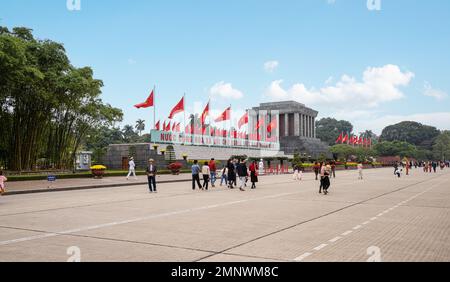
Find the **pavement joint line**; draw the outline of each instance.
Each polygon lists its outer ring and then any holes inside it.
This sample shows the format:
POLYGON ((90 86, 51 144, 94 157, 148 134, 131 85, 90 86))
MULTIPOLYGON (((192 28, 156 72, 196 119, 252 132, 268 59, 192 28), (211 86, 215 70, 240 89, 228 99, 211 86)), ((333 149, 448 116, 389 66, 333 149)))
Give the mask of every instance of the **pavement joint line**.
MULTIPOLYGON (((252 239, 246 242, 241 243, 237 245, 229 247, 220 253, 224 253, 228 251, 253 242, 285 231, 307 223, 314 221, 339 212, 347 209, 382 197, 391 194, 408 189, 415 186, 431 181, 438 179, 444 175, 439 175, 438 177, 431 179, 427 179, 407 185, 399 187, 399 188, 392 191, 386 192, 368 199, 360 201, 330 212, 301 222, 284 228, 278 230, 252 239)), ((205 259, 214 255, 210 255, 195 261, 197 262, 205 259)), ((339 185, 345 185, 348 183, 339 183, 339 185)))
MULTIPOLYGON (((313 249, 316 251, 319 251, 328 245, 329 244, 323 244, 319 246, 313 249)), ((433 185, 433 186, 425 191, 422 192, 415 196, 426 194, 425 193, 432 190, 437 185, 433 185)), ((340 235, 345 236, 349 235, 354 232, 351 230, 350 230, 348 231, 347 231, 340 235)), ((359 225, 357 226, 352 229, 356 230, 361 228, 363 226, 359 225)), ((334 242, 338 241, 336 239, 340 237, 337 237, 333 239, 328 242, 334 242)), ((377 219, 377 217, 374 217, 370 219, 373 220, 377 219)), ((365 223, 369 223, 367 220, 365 223)), ((306 254, 310 254, 308 256, 312 254, 308 253, 306 254)), ((301 259, 302 260, 305 258, 301 259)), ((296 258, 295 260, 297 260, 296 258)))
POLYGON ((322 244, 314 248, 315 251, 319 251, 328 246, 328 244, 322 244))
POLYGON ((312 253, 308 252, 306 253, 305 253, 302 255, 294 259, 294 261, 300 262, 307 258, 308 257, 312 255, 312 253))
MULTIPOLYGON (((403 190, 427 181, 424 181, 416 183, 406 186, 402 188, 379 195, 370 199, 367 199, 349 206, 344 207, 341 209, 336 210, 325 215, 320 216, 317 218, 312 219, 307 222, 332 214, 351 207, 383 196, 403 190)), ((237 201, 240 202, 246 202, 265 198, 269 198, 280 197, 284 195, 289 195, 298 194, 299 192, 294 193, 288 193, 276 195, 269 196, 261 198, 256 198, 250 199, 243 201, 237 201)), ((38 238, 36 237, 42 238, 56 236, 63 234, 66 235, 66 231, 62 233, 50 233, 36 236, 32 236, 38 238)), ((199 208, 190 209, 174 212, 163 214, 161 215, 167 215, 178 214, 181 212, 187 212, 197 210, 199 210, 199 208)), ((102 226, 108 226, 118 224, 122 222, 115 222, 101 225, 102 226)), ((139 220, 144 220, 149 218, 153 218, 154 216, 149 217, 143 217, 137 219, 139 220)), ((20 238, 10 241, 21 241, 27 238, 20 238)), ((133 222, 136 220, 127 220, 125 221, 121 221, 125 223, 133 222)), ((224 253, 224 251, 216 252, 216 254, 224 253)), ((81 228, 77 229, 73 229, 70 231, 77 231, 81 228)), ((230 205, 226 203, 218 206, 230 205)), ((276 232, 273 233, 282 232, 280 231, 276 232)), ((303 222, 299 224, 306 223, 303 222)), ((75 236, 74 234, 70 236, 75 236)), ((29 238, 31 237, 26 237, 29 238)))
POLYGON ((366 221, 362 224, 365 225, 366 225, 370 223, 370 221, 366 221))
POLYGON ((334 243, 343 238, 340 236, 334 238, 328 241, 331 243, 334 243))
MULTIPOLYGON (((109 227, 126 224, 158 218, 187 213, 194 211, 199 211, 207 209, 211 209, 211 207, 205 206, 203 207, 191 208, 182 210, 157 214, 120 221, 113 222, 101 224, 85 227, 57 232, 46 233, 46 234, 21 238, 3 241, 0 241, 0 246, 8 245, 14 243, 28 241, 57 236, 70 234, 85 231, 89 231, 109 227)), ((223 207, 241 203, 254 201, 273 198, 280 197, 302 193, 298 191, 293 193, 284 193, 273 195, 236 201, 221 203, 223 204, 213 205, 216 207, 223 207)))
MULTIPOLYGON (((151 197, 132 199, 113 201, 108 202, 104 202, 93 204, 78 205, 66 207, 49 209, 40 210, 23 212, 19 213, 5 214, 1 214, 0 217, 13 216, 18 215, 22 215, 32 213, 46 212, 51 211, 71 209, 76 208, 80 208, 97 206, 108 205, 118 203, 122 203, 138 201, 155 200, 171 198, 178 197, 188 196, 192 195, 192 192, 183 192, 185 193, 180 193, 157 197, 151 197)), ((208 192, 211 193, 217 193, 221 192, 222 193, 229 192, 229 189, 215 189, 208 192)), ((260 187, 270 186, 274 184, 263 184, 262 184, 258 186, 260 187)), ((275 184, 287 184, 291 182, 277 182, 275 184)), ((260 188, 260 190, 264 190, 262 189, 260 188)), ((169 184, 171 183, 166 183, 169 184)), ((126 187, 129 188, 131 187, 126 187)), ((37 193, 32 193, 35 194, 37 193)), ((205 194, 207 193, 202 193, 205 194)))

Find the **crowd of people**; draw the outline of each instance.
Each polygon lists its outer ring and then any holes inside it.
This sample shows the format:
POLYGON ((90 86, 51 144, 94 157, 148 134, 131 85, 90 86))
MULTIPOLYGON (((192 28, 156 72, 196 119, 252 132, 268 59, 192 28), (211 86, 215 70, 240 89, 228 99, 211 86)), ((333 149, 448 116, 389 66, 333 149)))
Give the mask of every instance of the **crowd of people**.
MULTIPOLYGON (((263 164, 262 159, 259 164, 254 160, 247 165, 248 161, 245 159, 229 159, 225 165, 218 169, 215 159, 214 158, 201 164, 195 159, 191 167, 192 177, 192 188, 194 191, 198 185, 198 189, 207 191, 210 186, 214 188, 219 177, 220 179, 220 186, 226 185, 230 189, 238 188, 242 191, 246 191, 245 189, 250 181, 252 189, 256 189, 259 174, 263 172, 263 164), (204 183, 201 183, 201 176, 204 183)), ((450 161, 410 161, 394 163, 394 175, 400 179, 405 170, 407 176, 412 168, 422 168, 425 173, 436 173, 438 169, 450 168, 450 161)), ((336 162, 316 162, 312 168, 315 175, 315 180, 320 180, 319 193, 328 195, 331 184, 331 178, 336 178, 336 162)), ((146 171, 150 193, 157 193, 156 184, 157 166, 152 158, 150 159, 147 166, 146 171)), ((299 165, 293 165, 293 179, 299 181, 303 179, 304 167, 299 165)), ((136 165, 132 156, 129 160, 129 172, 126 178, 128 180, 132 175, 136 180, 136 165)), ((5 182, 8 180, 0 169, 0 194, 5 193, 5 182)), ((363 163, 358 163, 357 168, 359 180, 363 180, 363 163)))
POLYGON ((218 169, 214 157, 208 162, 204 162, 201 167, 197 160, 195 159, 191 168, 192 174, 192 189, 195 190, 197 186, 201 190, 209 190, 209 182, 212 188, 216 187, 215 184, 218 178, 218 170, 220 176, 220 186, 226 185, 230 189, 234 189, 238 186, 241 191, 244 191, 249 181, 251 182, 251 189, 256 189, 256 184, 258 181, 258 165, 256 161, 251 162, 249 166, 246 159, 229 159, 225 165, 219 170, 218 169), (200 183, 200 174, 202 175, 203 183, 200 183))
MULTIPOLYGON (((213 157, 210 161, 206 161, 201 164, 195 159, 191 167, 192 179, 192 190, 200 190, 207 191, 211 188, 216 187, 216 182, 220 179, 220 186, 224 185, 230 189, 239 188, 240 191, 246 191, 246 187, 251 183, 251 189, 256 189, 259 174, 262 173, 262 160, 258 165, 257 161, 253 161, 248 165, 247 159, 230 159, 219 169, 216 162, 213 157)), ((315 162, 312 168, 315 175, 315 180, 319 181, 319 194, 328 195, 331 184, 331 179, 336 177, 336 163, 332 161, 328 162, 315 162)), ((411 168, 423 168, 424 172, 436 172, 439 167, 442 171, 446 167, 450 167, 450 162, 437 161, 419 162, 414 162, 402 162, 394 164, 394 175, 400 179, 405 169, 408 176, 411 168)), ((146 172, 147 172, 149 187, 151 193, 156 193, 156 177, 157 169, 154 160, 150 159, 146 172)), ((304 168, 300 165, 293 165, 293 179, 300 182, 303 178, 304 168)), ((129 167, 129 172, 126 179, 133 175, 135 178, 135 164, 133 158, 130 158, 129 167)), ((358 180, 364 180, 363 171, 364 167, 362 163, 358 163, 356 168, 358 173, 358 180)), ((5 179, 0 173, 0 187, 4 186, 5 179)))

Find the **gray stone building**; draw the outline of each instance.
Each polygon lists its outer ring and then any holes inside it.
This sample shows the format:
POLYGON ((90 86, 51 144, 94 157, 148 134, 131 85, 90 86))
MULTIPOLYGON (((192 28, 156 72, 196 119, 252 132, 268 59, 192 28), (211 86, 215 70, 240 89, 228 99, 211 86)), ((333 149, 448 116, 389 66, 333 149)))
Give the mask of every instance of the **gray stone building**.
MULTIPOLYGON (((280 141, 280 150, 285 152, 287 154, 296 154, 294 153, 306 154, 314 158, 316 158, 323 154, 328 157, 332 157, 329 152, 329 146, 316 138, 315 122, 319 112, 307 107, 303 104, 293 101, 283 101, 281 102, 263 103, 251 109, 259 116, 271 116, 271 113, 277 113, 279 116, 279 121, 278 130, 280 141)), ((265 129, 267 128, 263 127, 260 130, 262 135, 266 134, 265 129)))

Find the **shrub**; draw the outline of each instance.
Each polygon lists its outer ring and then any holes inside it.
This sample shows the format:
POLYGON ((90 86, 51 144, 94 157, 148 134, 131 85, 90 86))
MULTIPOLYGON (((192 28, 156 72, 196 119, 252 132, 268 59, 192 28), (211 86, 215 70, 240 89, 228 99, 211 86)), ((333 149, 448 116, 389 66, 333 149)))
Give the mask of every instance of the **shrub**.
POLYGON ((172 163, 167 167, 172 173, 173 174, 179 174, 181 169, 183 165, 182 164, 177 162, 178 163, 172 163))

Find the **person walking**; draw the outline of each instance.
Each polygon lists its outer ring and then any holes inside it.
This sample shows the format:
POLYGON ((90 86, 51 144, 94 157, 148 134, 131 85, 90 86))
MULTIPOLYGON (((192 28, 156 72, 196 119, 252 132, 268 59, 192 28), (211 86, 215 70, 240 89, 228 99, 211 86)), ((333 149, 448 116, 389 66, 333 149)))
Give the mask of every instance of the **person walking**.
POLYGON ((359 180, 363 180, 363 165, 360 161, 357 166, 358 174, 359 175, 358 178, 359 180))
POLYGON ((328 189, 329 189, 331 184, 330 180, 331 170, 331 166, 329 163, 325 166, 324 164, 323 171, 323 187, 324 195, 328 195, 328 189))
POLYGON ((3 171, 1 169, 0 172, 0 195, 3 195, 6 191, 5 181, 6 183, 8 179, 3 175, 3 171))
POLYGON ((432 167, 435 174, 437 171, 437 162, 435 161, 432 162, 432 167))
POLYGON ((135 170, 136 165, 135 164, 134 159, 135 158, 131 157, 129 159, 129 171, 127 176, 126 179, 129 180, 130 176, 133 175, 135 180, 137 180, 137 178, 135 170))
POLYGON ((297 164, 294 167, 294 174, 293 179, 296 180, 301 181, 303 176, 303 173, 301 165, 297 164))
POLYGON ((321 163, 320 168, 320 185, 319 192, 321 195, 322 191, 322 190, 324 186, 325 169, 327 167, 323 164, 325 163, 321 163))
POLYGON ((238 165, 237 168, 237 173, 239 177, 240 192, 241 191, 245 191, 244 186, 245 188, 246 183, 246 179, 248 176, 248 172, 245 159, 244 161, 243 159, 238 165))
POLYGON ((196 182, 198 185, 199 189, 202 189, 202 186, 200 182, 200 178, 199 175, 201 170, 197 160, 194 160, 193 164, 191 168, 192 174, 192 190, 195 190, 196 186, 196 182))
POLYGON ((318 180, 319 172, 320 174, 321 167, 318 162, 314 162, 316 163, 314 164, 313 168, 315 175, 315 180, 318 180))
POLYGON ((211 186, 214 188, 215 187, 216 177, 216 173, 217 169, 215 160, 216 159, 212 158, 209 163, 210 173, 211 186))
POLYGON ((229 159, 227 163, 228 181, 228 186, 230 189, 234 189, 233 184, 234 182, 235 184, 236 178, 235 169, 235 165, 233 164, 231 159, 229 159))
POLYGON ((331 164, 331 173, 333 178, 336 178, 336 163, 334 160, 331 164))
POLYGON ((394 173, 397 177, 397 178, 401 178, 402 170, 398 167, 397 167, 394 173))
POLYGON ((250 179, 252 184, 251 189, 256 189, 256 184, 258 181, 258 174, 257 169, 258 165, 256 160, 252 162, 252 163, 249 167, 250 175, 250 179))
POLYGON ((150 159, 146 170, 148 181, 148 182, 150 193, 157 193, 156 185, 156 181, 157 167, 154 163, 154 159, 150 159))
POLYGON ((227 165, 223 165, 225 166, 222 168, 221 175, 221 179, 220 186, 224 185, 223 184, 224 181, 226 183, 224 184, 228 186, 228 170, 227 165))
POLYGON ((202 189, 207 190, 208 190, 209 186, 209 180, 211 173, 210 167, 208 163, 209 162, 205 162, 202 168, 203 182, 202 189))

